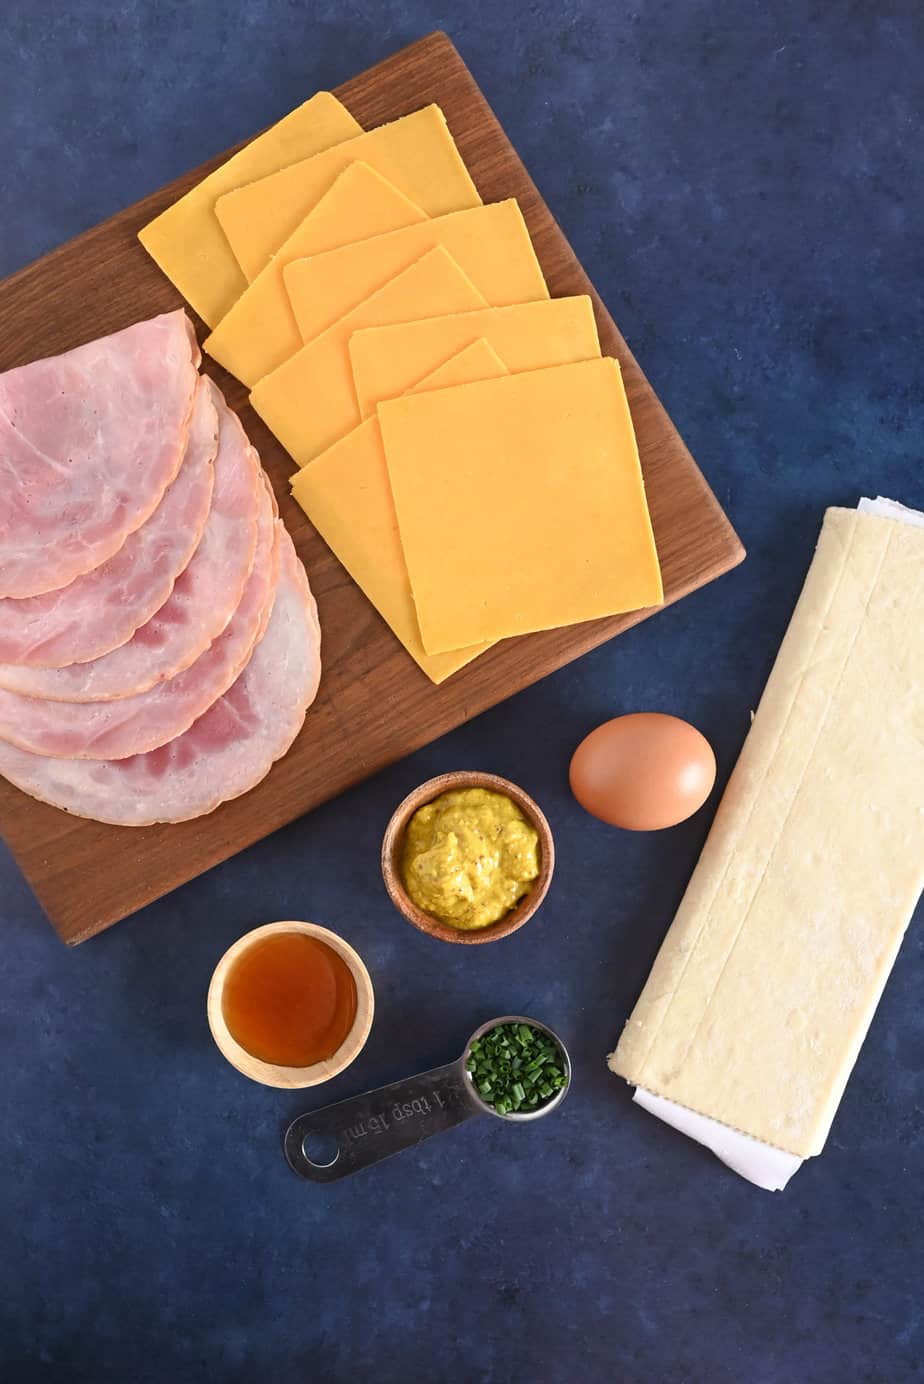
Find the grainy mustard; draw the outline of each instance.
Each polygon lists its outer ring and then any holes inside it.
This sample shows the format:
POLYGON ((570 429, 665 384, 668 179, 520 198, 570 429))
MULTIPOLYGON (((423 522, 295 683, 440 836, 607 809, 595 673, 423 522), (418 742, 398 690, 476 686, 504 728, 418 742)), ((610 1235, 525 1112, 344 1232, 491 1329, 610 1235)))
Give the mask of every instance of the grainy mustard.
POLYGON ((465 930, 484 928, 500 920, 527 893, 539 874, 539 836, 515 803, 502 793, 480 788, 451 790, 415 811, 407 827, 402 860, 402 875, 408 894, 419 908, 448 925, 465 930))

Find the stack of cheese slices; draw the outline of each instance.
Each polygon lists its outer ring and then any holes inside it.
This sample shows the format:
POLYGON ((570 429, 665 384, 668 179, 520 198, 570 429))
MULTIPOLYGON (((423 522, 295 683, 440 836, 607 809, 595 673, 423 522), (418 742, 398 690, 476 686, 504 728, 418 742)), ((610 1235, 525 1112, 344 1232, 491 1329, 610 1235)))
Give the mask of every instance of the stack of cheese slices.
POLYGON ((318 686, 320 635, 313 598, 253 448, 214 383, 198 373, 200 354, 188 317, 178 310, 0 376, 0 450, 5 464, 4 505, 0 520, 0 773, 34 796, 82 816, 127 826, 195 817, 254 786, 293 741, 318 686))
POLYGON ((517 201, 483 204, 438 107, 431 106, 365 133, 333 95, 321 92, 252 143, 140 232, 143 245, 212 329, 204 348, 251 390, 251 403, 299 467, 291 482, 296 500, 426 674, 439 683, 499 639, 661 603, 661 580, 630 414, 617 361, 602 358, 589 298, 551 299, 517 201))

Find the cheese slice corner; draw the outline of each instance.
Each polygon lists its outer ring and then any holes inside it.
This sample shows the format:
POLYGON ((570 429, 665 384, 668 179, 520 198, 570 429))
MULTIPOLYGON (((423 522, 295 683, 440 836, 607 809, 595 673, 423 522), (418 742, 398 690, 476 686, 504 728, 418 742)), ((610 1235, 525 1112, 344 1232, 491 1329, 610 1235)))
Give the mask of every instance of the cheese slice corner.
POLYGON ((433 248, 443 246, 472 280, 488 305, 499 306, 548 299, 548 289, 522 213, 515 199, 455 211, 323 254, 291 261, 284 270, 286 287, 303 341, 311 340, 363 298, 433 248))
POLYGON ((246 286, 246 280, 215 216, 215 206, 219 197, 239 187, 272 174, 286 166, 313 156, 362 135, 362 127, 331 92, 319 92, 250 142, 137 233, 142 246, 205 322, 212 327, 223 317, 246 286))
POLYGON ((590 297, 580 295, 429 317, 423 320, 357 330, 351 337, 349 348, 356 391, 362 417, 372 416, 381 401, 397 397, 466 346, 482 337, 495 350, 512 374, 600 357, 600 346, 590 297))
POLYGON ((459 153, 440 107, 431 105, 239 188, 217 199, 216 216, 246 279, 252 281, 350 161, 362 161, 374 168, 431 217, 480 204, 481 199, 459 153))
MULTIPOLYGON (((378 419, 371 417, 301 470, 292 479, 292 493, 326 542, 394 632, 419 667, 434 684, 440 684, 487 649, 487 644, 430 656, 423 647, 396 520, 378 419)), ((504 375, 507 367, 486 340, 478 339, 413 386, 418 391, 434 390, 504 375)))
POLYGON ((361 422, 349 356, 349 343, 352 333, 362 326, 419 319, 429 314, 462 311, 484 302, 479 292, 445 249, 439 245, 394 278, 270 374, 259 381, 251 393, 250 402, 298 465, 306 464, 361 422))
POLYGON ((284 283, 284 267, 301 256, 317 254, 341 245, 426 220, 425 213, 378 172, 360 161, 348 165, 236 302, 206 340, 203 349, 250 388, 295 353, 303 344, 284 283))

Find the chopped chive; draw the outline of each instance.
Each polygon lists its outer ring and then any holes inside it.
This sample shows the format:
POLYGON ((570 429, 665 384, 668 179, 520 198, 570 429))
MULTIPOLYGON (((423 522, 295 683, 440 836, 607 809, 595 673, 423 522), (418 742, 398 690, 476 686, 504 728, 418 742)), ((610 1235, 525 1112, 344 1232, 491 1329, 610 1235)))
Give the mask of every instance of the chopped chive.
POLYGON ((534 1110, 553 1097, 566 1083, 563 1059, 556 1043, 543 1032, 527 1024, 496 1025, 472 1044, 465 1064, 480 1098, 500 1115, 534 1110))

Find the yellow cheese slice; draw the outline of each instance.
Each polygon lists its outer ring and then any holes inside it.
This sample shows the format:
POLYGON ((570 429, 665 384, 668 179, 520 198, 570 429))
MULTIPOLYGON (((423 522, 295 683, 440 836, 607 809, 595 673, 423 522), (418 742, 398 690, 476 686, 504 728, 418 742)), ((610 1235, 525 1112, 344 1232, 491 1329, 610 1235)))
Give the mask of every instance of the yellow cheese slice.
POLYGON ((502 202, 457 212, 309 258, 293 260, 285 270, 285 283, 303 341, 309 341, 358 302, 436 245, 443 245, 471 278, 491 306, 545 299, 550 296, 521 212, 515 198, 502 202))
POLYGON ((444 248, 437 247, 391 281, 254 386, 249 401, 299 466, 306 464, 360 423, 348 350, 350 336, 358 327, 419 319, 428 313, 461 312, 483 302, 482 296, 444 248))
POLYGON ((198 314, 212 327, 224 316, 247 285, 244 277, 215 216, 215 204, 219 196, 362 135, 362 127, 332 94, 321 91, 256 138, 138 232, 143 246, 198 314))
POLYGON ((360 241, 426 219, 424 212, 366 164, 351 163, 237 301, 204 343, 204 349, 246 385, 251 386, 294 354, 303 344, 283 281, 283 268, 290 260, 328 250, 352 240, 360 241))
POLYGON ((661 580, 632 423, 618 363, 608 357, 382 402, 378 412, 395 506, 424 648, 434 655, 471 644, 570 624, 657 604, 662 600, 661 580))
POLYGON ((356 331, 350 342, 351 363, 361 415, 368 418, 381 400, 397 397, 456 352, 483 336, 514 373, 599 357, 600 349, 590 298, 584 295, 440 317, 399 325, 356 331))
MULTIPOLYGON (((426 675, 438 685, 488 647, 485 643, 439 655, 427 655, 422 643, 395 515, 378 418, 371 417, 301 470, 292 479, 292 493, 327 543, 426 675)), ((506 366, 485 340, 480 340, 467 347, 414 387, 418 391, 439 389, 506 374, 506 366)))
POLYGON ((430 216, 441 216, 451 211, 481 204, 481 199, 454 143, 441 110, 433 104, 392 123, 363 134, 350 141, 228 193, 216 203, 216 215, 245 276, 252 281, 268 261, 350 162, 363 161, 377 170, 430 216))

